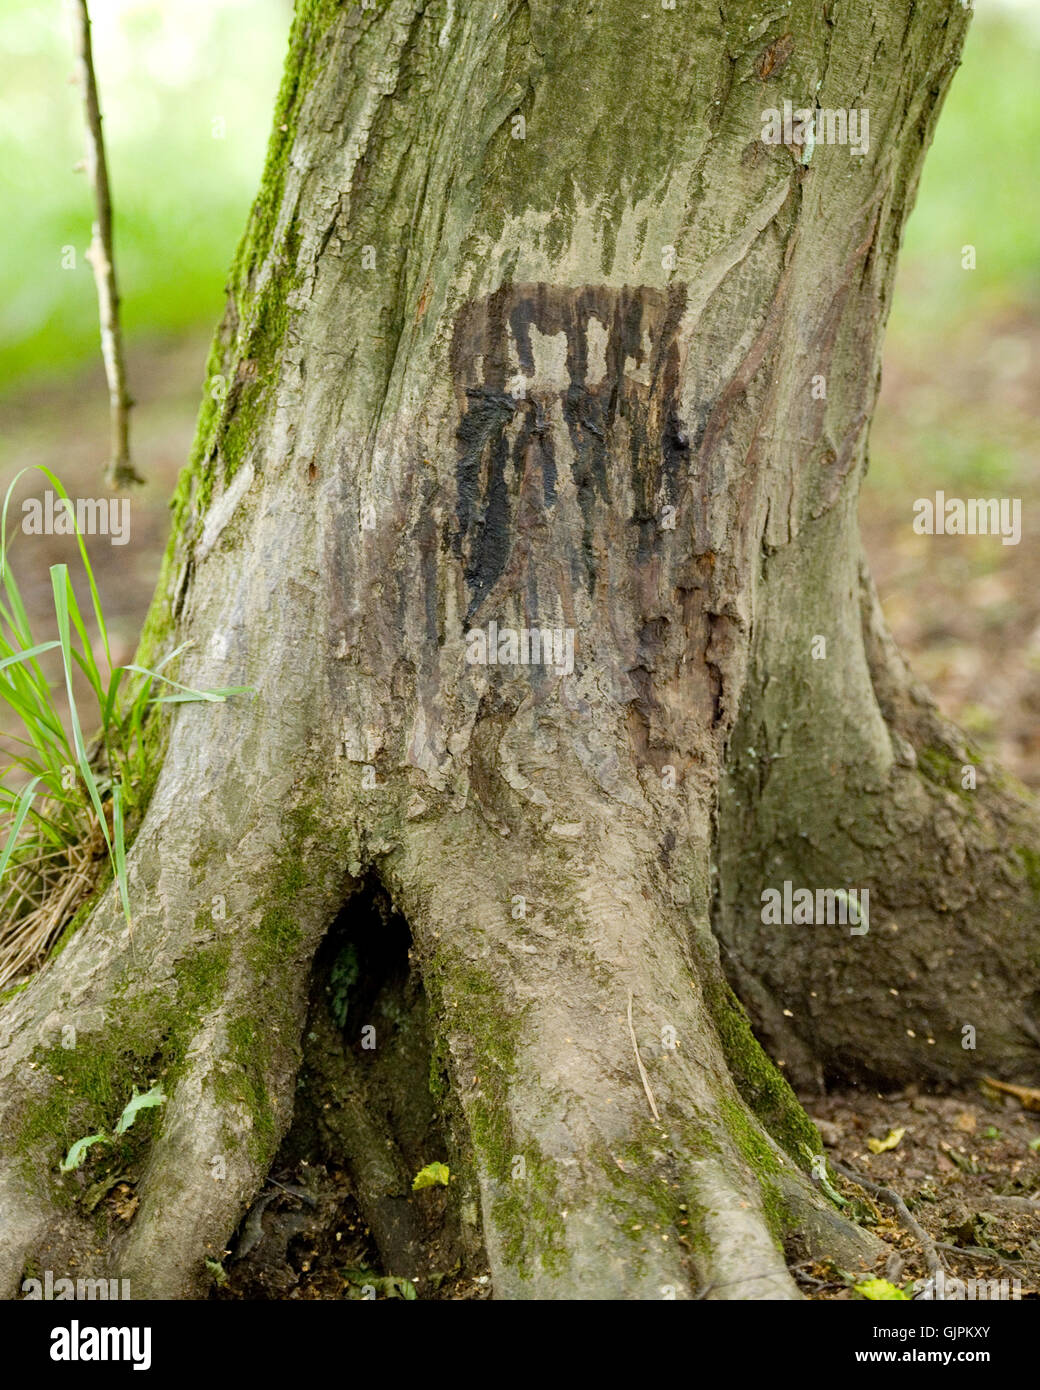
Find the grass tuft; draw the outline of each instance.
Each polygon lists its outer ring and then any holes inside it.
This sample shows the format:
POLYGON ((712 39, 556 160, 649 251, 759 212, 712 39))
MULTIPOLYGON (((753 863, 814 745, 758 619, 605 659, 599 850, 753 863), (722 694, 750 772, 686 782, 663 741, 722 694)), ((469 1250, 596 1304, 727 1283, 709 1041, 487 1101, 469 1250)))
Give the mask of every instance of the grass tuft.
POLYGON ((132 933, 126 857, 127 815, 139 809, 137 794, 146 777, 144 731, 151 705, 192 701, 221 702, 248 687, 195 690, 160 673, 185 647, 177 648, 151 669, 135 665, 113 666, 104 612, 89 557, 64 485, 50 469, 38 465, 67 507, 88 584, 102 658, 100 666, 66 564, 50 568, 57 640, 36 641, 8 557, 7 515, 12 493, 26 468, 9 484, 0 516, 0 708, 15 719, 16 731, 4 729, 5 743, 14 751, 0 778, 0 990, 20 982, 37 969, 71 917, 99 883, 107 856, 132 933), (66 708, 64 713, 39 659, 52 650, 60 651, 66 708), (89 722, 99 730, 89 742, 84 733, 88 707, 81 709, 73 685, 77 670, 85 678, 89 695, 89 722), (174 693, 156 694, 157 685, 174 693))

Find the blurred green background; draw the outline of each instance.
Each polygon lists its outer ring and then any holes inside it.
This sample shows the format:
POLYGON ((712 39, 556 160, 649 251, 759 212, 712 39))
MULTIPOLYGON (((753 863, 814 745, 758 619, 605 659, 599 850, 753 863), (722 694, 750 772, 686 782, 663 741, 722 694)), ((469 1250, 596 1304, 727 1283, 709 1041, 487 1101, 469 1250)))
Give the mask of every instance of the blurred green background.
MULTIPOLYGON (((222 289, 231 254, 259 181, 291 15, 291 0, 179 0, 166 4, 134 0, 98 0, 91 6, 94 55, 115 206, 118 265, 128 339, 170 337, 214 322, 222 307, 222 289)), ((6 211, 0 267, 0 388, 5 394, 32 379, 72 371, 97 352, 97 310, 91 270, 82 257, 90 238, 92 207, 86 175, 73 170, 84 153, 81 89, 69 80, 74 68, 71 15, 61 0, 5 0, 0 19, 0 50, 6 58, 0 112, 0 198, 6 211), (75 249, 76 269, 62 270, 64 246, 75 249)))
MULTIPOLYGON (((1040 51, 1040 0, 978 0, 964 59, 944 111, 907 233, 886 349, 882 400, 872 434, 871 467, 861 508, 864 537, 895 634, 946 709, 1027 780, 1040 786, 1040 568, 1031 521, 1040 505, 1035 465, 1040 449, 1040 107, 1035 94, 1040 51), (917 537, 911 529, 913 499, 940 489, 966 497, 1009 495, 1023 500, 1023 541, 1014 548, 989 538, 917 537), (962 269, 962 246, 975 246, 977 269, 962 269)), ((107 136, 132 391, 134 458, 149 483, 135 498, 133 545, 92 547, 122 658, 129 655, 154 582, 166 525, 166 501, 190 443, 210 334, 222 311, 224 278, 259 179, 291 16, 291 0, 94 0, 94 48, 107 136)), ((0 103, 0 195, 6 212, 0 238, 0 481, 27 464, 47 462, 74 492, 92 496, 105 459, 107 424, 92 275, 84 259, 93 211, 85 175, 73 171, 84 149, 79 90, 68 82, 73 69, 70 14, 58 0, 4 0, 0 36, 5 62, 0 103), (61 268, 67 247, 75 252, 75 269, 61 268)), ((47 565, 67 557, 59 537, 33 548, 26 598, 47 605, 47 565)))

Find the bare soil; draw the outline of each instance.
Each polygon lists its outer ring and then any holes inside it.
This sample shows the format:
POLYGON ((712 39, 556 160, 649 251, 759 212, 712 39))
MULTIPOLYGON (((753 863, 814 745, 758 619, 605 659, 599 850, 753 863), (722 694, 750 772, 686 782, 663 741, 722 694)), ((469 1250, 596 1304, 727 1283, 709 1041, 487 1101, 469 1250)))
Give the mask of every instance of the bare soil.
MULTIPOLYGON (((919 1093, 915 1087, 887 1095, 860 1088, 802 1100, 820 1128, 828 1155, 876 1184, 894 1189, 938 1246, 949 1279, 1019 1281, 1019 1291, 1010 1283, 1007 1293, 1031 1300, 1040 1299, 1040 1151, 1040 1114, 1026 1110, 1015 1100, 992 1091, 982 1084, 977 1091, 938 1096, 919 1093), (868 1140, 884 1141, 900 1130, 904 1132, 894 1147, 882 1153, 872 1153, 868 1140)), ((846 1198, 858 1202, 857 1216, 892 1248, 873 1273, 901 1287, 929 1277, 921 1247, 900 1223, 894 1210, 843 1179, 838 1187, 846 1198)), ((797 1274, 808 1298, 845 1299, 858 1297, 846 1272, 809 1263, 798 1266, 797 1274)))

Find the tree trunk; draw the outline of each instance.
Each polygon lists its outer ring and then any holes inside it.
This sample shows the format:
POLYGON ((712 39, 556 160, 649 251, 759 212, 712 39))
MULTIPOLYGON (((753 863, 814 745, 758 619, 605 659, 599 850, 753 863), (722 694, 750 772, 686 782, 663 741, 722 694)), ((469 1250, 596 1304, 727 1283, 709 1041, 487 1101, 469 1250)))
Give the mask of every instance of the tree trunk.
POLYGON ((960 742, 907 683, 861 565, 854 513, 896 248, 968 16, 949 2, 795 5, 782 21, 746 3, 656 5, 387 0, 373 8, 300 0, 263 186, 235 265, 193 457, 176 498, 173 536, 143 644, 146 658, 190 640, 182 680, 255 686, 255 700, 180 707, 162 731, 161 771, 131 855, 132 942, 110 893, 56 961, 0 1014, 1 1280, 12 1291, 31 1264, 120 1274, 140 1297, 196 1297, 279 1151, 304 1076, 327 1144, 346 1160, 389 1273, 421 1273, 449 1248, 472 1265, 486 1249, 497 1297, 797 1297, 783 1254, 790 1233, 850 1264, 873 1259, 877 1243, 830 1207, 810 1175, 819 1137, 754 1038, 718 957, 792 1076, 955 1077, 1034 1060, 1036 823, 994 773, 959 795, 960 742), (57 1163, 68 1142, 112 1124, 131 1089, 159 1076, 170 1098, 124 1163, 141 1203, 122 1234, 101 1233, 57 1163), (762 890, 783 883, 871 890, 870 930, 762 926, 762 890), (784 102, 870 110, 870 148, 762 141, 763 111, 784 102), (449 1238, 435 1256, 408 1189, 417 1163, 450 1158, 449 1238), (508 644, 544 628, 537 652, 508 644), (978 1028, 978 1051, 961 1047, 964 1023, 978 1028), (347 1018, 326 1000, 339 979, 347 1018))

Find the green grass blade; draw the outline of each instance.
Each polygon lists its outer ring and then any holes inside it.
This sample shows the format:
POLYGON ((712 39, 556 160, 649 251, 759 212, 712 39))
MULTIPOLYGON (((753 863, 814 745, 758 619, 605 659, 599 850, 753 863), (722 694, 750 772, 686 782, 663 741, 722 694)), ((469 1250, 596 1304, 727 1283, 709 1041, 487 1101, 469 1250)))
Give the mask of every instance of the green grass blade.
POLYGON ((191 701, 224 702, 229 696, 244 693, 256 693, 253 687, 242 686, 218 688, 205 691, 197 690, 170 679, 146 668, 131 664, 126 669, 160 680, 182 693, 172 696, 157 697, 157 703, 187 702, 191 701))
MULTIPOLYGON (((71 504, 71 500, 60 480, 45 464, 28 465, 18 472, 7 489, 0 518, 0 578, 6 579, 7 571, 6 557, 7 547, 6 519, 11 496, 16 485, 23 475, 35 468, 46 476, 60 496, 71 504)), ((78 526, 74 521, 74 530, 78 547, 90 589, 94 614, 103 644, 106 660, 111 669, 112 664, 109 640, 99 595, 86 547, 78 526)))
POLYGON ((100 707, 104 707, 105 693, 100 671, 97 665, 86 629, 82 619, 74 593, 70 584, 69 591, 69 610, 73 625, 80 639, 81 651, 73 650, 72 655, 77 664, 84 673, 92 689, 100 707))
MULTIPOLYGON (((72 663, 68 599, 71 586, 66 565, 51 566, 52 586, 64 667, 70 715, 78 763, 94 807, 117 878, 126 923, 131 924, 125 862, 125 847, 118 852, 109 833, 99 790, 87 754, 74 697, 72 682, 72 663)), ((121 841, 123 833, 121 799, 117 788, 113 788, 113 828, 117 839, 121 841), (115 832, 115 816, 119 816, 119 830, 115 832)))
POLYGON ((0 857, 0 880, 2 878, 15 847, 20 832, 28 813, 40 779, 36 778, 25 787, 20 795, 11 828, 0 857))
POLYGON ((19 644, 24 647, 32 644, 31 624, 13 572, 8 569, 3 572, 2 579, 9 608, 0 604, 0 614, 19 638, 19 644))
POLYGON ((16 663, 32 659, 44 652, 59 647, 60 643, 56 640, 52 640, 4 658, 0 662, 0 670, 16 663))
POLYGON ((255 688, 244 686, 219 688, 204 692, 193 691, 167 696, 156 697, 154 703, 162 704, 196 702, 203 701, 207 702, 222 703, 232 696, 249 693, 256 694, 255 688))
POLYGON ((131 921, 128 895, 122 791, 120 784, 115 784, 112 789, 113 805, 113 815, 114 867, 124 913, 127 923, 131 921))
POLYGON ((52 586, 66 681, 66 687, 77 762, 96 812, 106 844, 111 855, 112 848, 99 791, 88 759, 73 690, 72 675, 73 661, 71 647, 68 602, 69 581, 67 567, 63 565, 51 566, 52 586))

